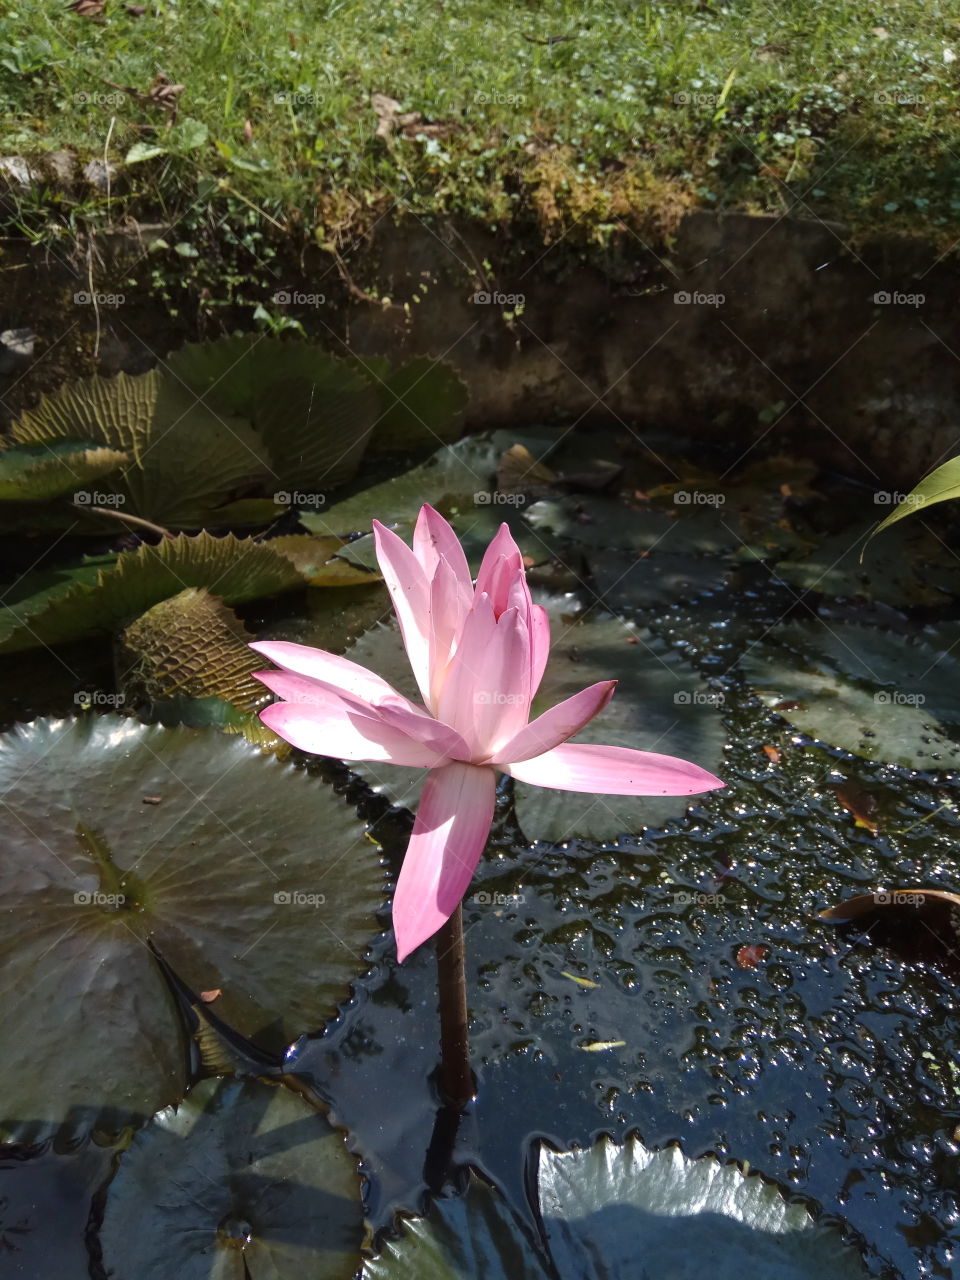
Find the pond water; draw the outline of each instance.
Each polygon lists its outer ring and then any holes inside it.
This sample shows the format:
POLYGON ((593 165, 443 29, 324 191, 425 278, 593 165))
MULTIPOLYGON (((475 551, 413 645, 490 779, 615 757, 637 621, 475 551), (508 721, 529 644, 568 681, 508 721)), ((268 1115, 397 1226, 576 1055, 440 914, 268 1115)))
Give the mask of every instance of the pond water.
MULTIPOLYGON (((870 525, 890 510, 859 482, 786 457, 754 463, 629 433, 565 433, 506 431, 466 452, 472 471, 500 467, 487 501, 470 502, 436 460, 409 479, 396 464, 362 474, 352 497, 304 522, 314 533, 362 531, 373 516, 405 526, 422 499, 450 515, 472 558, 501 517, 509 520, 554 623, 556 689, 617 675, 625 711, 598 740, 621 740, 697 760, 727 781, 723 791, 634 812, 601 803, 591 819, 501 782, 494 833, 464 906, 476 1103, 459 1119, 438 1108, 436 966, 431 946, 397 966, 385 907, 378 937, 362 939, 360 976, 328 1025, 302 1024, 291 1038, 255 1018, 242 1033, 274 1054, 289 1040, 282 1070, 326 1104, 360 1160, 365 1213, 373 1232, 390 1229, 396 1211, 424 1212, 432 1194, 463 1188, 469 1166, 497 1185, 532 1233, 536 1141, 562 1149, 636 1131, 650 1148, 678 1141, 691 1158, 710 1152, 756 1169, 841 1228, 875 1277, 951 1277, 956 1266, 960 1164, 960 1028, 955 990, 960 937, 912 904, 884 904, 845 929, 818 914, 854 895, 916 887, 958 890, 955 660, 957 571, 948 512, 905 521, 862 548, 870 525), (505 481, 505 453, 521 442, 552 474, 505 481)), ((99 1237, 115 1157, 148 1118, 145 1114, 119 1140, 103 1122, 17 1135, 0 1153, 0 1248, 15 1276, 112 1276, 99 1237)), ((240 606, 249 632, 338 648, 401 684, 403 652, 393 631, 370 630, 386 609, 381 586, 319 588, 240 606)), ((108 693, 128 686, 109 639, 6 657, 0 675, 4 724, 73 713, 77 687, 108 693)), ((301 768, 357 808, 395 877, 410 829, 404 778, 303 757, 301 768)), ((118 707, 102 701, 81 713, 159 715, 133 698, 118 707)), ((178 959, 175 969, 196 990, 209 972, 178 959)), ((73 562, 75 544, 52 546, 46 567, 73 562)), ((19 543, 8 579, 35 557, 35 544, 19 543)), ((70 1058, 71 1043, 44 1038, 44 1052, 70 1058)), ((370 556, 363 538, 348 547, 357 565, 370 556)), ((41 1082, 51 1063, 41 1055, 31 1066, 41 1082)), ((207 1075, 194 1052, 188 1078, 207 1075)), ((84 551, 117 549, 107 536, 84 551)))

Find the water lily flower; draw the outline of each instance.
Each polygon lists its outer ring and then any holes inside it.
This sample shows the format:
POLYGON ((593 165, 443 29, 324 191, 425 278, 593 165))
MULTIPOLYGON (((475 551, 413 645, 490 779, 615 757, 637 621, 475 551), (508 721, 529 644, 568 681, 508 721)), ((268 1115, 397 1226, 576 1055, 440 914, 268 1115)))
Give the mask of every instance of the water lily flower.
POLYGON ((548 613, 531 599, 520 552, 505 523, 488 545, 474 586, 464 551, 448 522, 425 504, 416 523, 412 548, 377 520, 373 522, 377 556, 423 702, 410 701, 376 674, 344 657, 292 642, 261 642, 251 646, 280 668, 255 676, 283 700, 261 710, 260 719, 282 738, 304 751, 348 761, 382 762, 429 770, 394 897, 393 917, 399 961, 434 934, 455 911, 469 885, 491 830, 498 771, 527 783, 579 792, 630 795, 688 795, 725 785, 702 767, 677 758, 628 748, 568 742, 611 700, 617 681, 599 681, 531 720, 531 705, 546 667, 550 643, 548 613))

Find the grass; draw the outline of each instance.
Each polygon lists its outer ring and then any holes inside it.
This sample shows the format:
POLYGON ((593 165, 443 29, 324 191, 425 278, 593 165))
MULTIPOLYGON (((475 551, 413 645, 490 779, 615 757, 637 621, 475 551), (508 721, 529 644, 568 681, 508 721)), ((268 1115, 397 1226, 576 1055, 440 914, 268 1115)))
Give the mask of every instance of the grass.
POLYGON ((84 186, 82 197, 44 181, 27 191, 13 185, 0 202, 0 219, 8 232, 45 240, 122 220, 227 215, 242 237, 294 230, 326 244, 345 240, 389 210, 464 215, 490 225, 533 224, 543 239, 602 244, 621 228, 666 242, 686 209, 704 207, 843 219, 858 237, 907 231, 949 245, 960 207, 960 4, 943 0, 728 1, 549 0, 494 4, 489 0, 330 0, 151 0, 139 19, 111 0, 101 20, 80 17, 53 0, 12 0, 0 20, 0 155, 33 157, 62 148, 118 166, 109 193, 84 186), (371 95, 387 94, 422 121, 380 139, 371 95), (147 94, 158 73, 182 86, 177 126, 147 94))

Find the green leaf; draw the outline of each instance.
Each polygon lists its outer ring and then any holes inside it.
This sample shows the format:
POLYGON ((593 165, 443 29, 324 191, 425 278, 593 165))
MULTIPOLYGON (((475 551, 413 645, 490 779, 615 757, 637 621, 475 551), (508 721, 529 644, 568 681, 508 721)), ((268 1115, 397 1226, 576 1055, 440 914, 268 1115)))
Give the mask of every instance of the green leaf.
POLYGON ((845 1247, 837 1230, 817 1225, 804 1206, 787 1200, 777 1187, 756 1174, 746 1175, 735 1164, 722 1164, 713 1156, 689 1159, 676 1146, 654 1152, 632 1135, 620 1146, 604 1136, 587 1151, 555 1152, 542 1145, 539 1152, 539 1206, 550 1251, 561 1280, 611 1280, 638 1276, 676 1280, 739 1280, 748 1275, 770 1280, 866 1280, 867 1273, 855 1250, 845 1247))
POLYGON ((273 480, 262 442, 249 424, 214 411, 167 371, 156 370, 134 377, 122 373, 111 379, 95 377, 66 385, 15 421, 11 434, 17 443, 42 445, 85 437, 124 453, 132 460, 116 488, 124 511, 172 528, 201 528, 213 511, 253 486, 263 487, 273 480))
POLYGON ((193 990, 222 989, 217 1012, 238 1031, 272 1053, 331 1018, 363 968, 366 943, 379 930, 375 914, 385 891, 379 856, 353 811, 329 786, 247 744, 211 730, 166 729, 119 717, 90 715, 74 720, 39 720, 0 737, 0 791, 5 797, 5 840, 0 879, 6 921, 0 941, 0 996, 6 1031, 0 1043, 3 1132, 37 1140, 62 1126, 75 1133, 140 1121, 182 1094, 186 1058, 180 1023, 166 983, 145 943, 148 936, 193 990))
POLYGON ((895 632, 847 624, 790 624, 774 628, 765 639, 748 649, 741 661, 748 679, 763 702, 803 732, 819 740, 861 756, 917 769, 952 769, 960 759, 960 743, 947 726, 960 725, 960 664, 954 658, 895 632))
MULTIPOLYGON (((41 501, 84 490, 89 483, 117 470, 128 461, 128 454, 119 450, 88 445, 74 441, 60 441, 51 445, 37 446, 16 446, 0 450, 0 501, 32 502, 41 501)), ((83 494, 74 501, 89 500, 90 494, 83 494)))
POLYGON ((135 142, 129 149, 126 155, 124 163, 130 165, 152 159, 167 153, 168 149, 144 142, 135 142))
POLYGON ((115 1280, 242 1280, 351 1280, 360 1264, 363 1226, 358 1160, 347 1151, 343 1137, 323 1115, 289 1089, 253 1081, 208 1079, 195 1086, 178 1106, 161 1111, 124 1154, 108 1193, 100 1236, 105 1267, 115 1280))
POLYGON ((357 360, 357 367, 369 376, 380 395, 380 410, 370 445, 371 452, 404 452, 453 443, 460 434, 468 396, 466 387, 450 365, 423 356, 394 369, 386 358, 365 358, 357 360))
POLYGON ((365 451, 379 408, 379 397, 369 381, 350 364, 311 344, 249 335, 238 335, 207 344, 189 344, 168 358, 169 372, 213 408, 227 415, 238 415, 253 424, 270 459, 272 491, 304 490, 302 497, 326 500, 326 494, 354 476, 365 451))
POLYGON ((171 148, 180 151, 188 151, 200 148, 208 141, 209 131, 206 124, 193 118, 188 117, 179 121, 169 130, 169 139, 171 148))
POLYGON ((33 596, 24 596, 0 608, 0 653, 13 653, 41 645, 55 646, 89 635, 110 633, 128 623, 154 605, 188 587, 206 588, 230 606, 302 586, 303 578, 290 559, 271 550, 269 545, 229 535, 220 539, 203 532, 193 537, 183 535, 119 555, 114 566, 100 568, 93 583, 85 571, 82 576, 67 574, 53 584, 45 580, 33 596))
POLYGON ((960 497, 960 457, 956 457, 936 468, 917 484, 899 503, 891 513, 870 534, 870 538, 923 507, 932 505, 960 497))

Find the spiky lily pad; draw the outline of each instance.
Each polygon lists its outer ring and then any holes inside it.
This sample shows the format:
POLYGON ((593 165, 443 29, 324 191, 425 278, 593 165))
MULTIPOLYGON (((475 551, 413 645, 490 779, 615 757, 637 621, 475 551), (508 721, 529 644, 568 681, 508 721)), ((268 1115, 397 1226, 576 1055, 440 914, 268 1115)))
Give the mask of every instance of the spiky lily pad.
POLYGON ((6 832, 0 879, 5 924, 0 934, 0 995, 7 1029, 0 1043, 0 1120, 8 1133, 42 1134, 63 1125, 74 1131, 140 1121, 182 1093, 185 1058, 178 1020, 166 984, 144 942, 149 936, 194 990, 223 989, 218 1009, 238 1031, 274 1051, 331 1016, 361 969, 385 887, 379 857, 353 812, 326 784, 259 752, 243 740, 208 731, 151 727, 115 716, 89 716, 73 721, 38 721, 0 737, 0 781, 6 832))
POLYGON ((194 537, 183 535, 121 554, 113 565, 100 567, 93 582, 86 573, 79 582, 69 574, 56 583, 44 582, 33 596, 24 596, 0 609, 0 652, 12 653, 44 645, 52 647, 89 635, 108 633, 128 623, 157 603, 188 587, 205 588, 230 605, 289 590, 303 584, 303 577, 289 558, 252 539, 218 538, 204 532, 194 537))
POLYGON ((960 665, 953 658, 895 632, 847 624, 790 624, 777 627, 745 653, 741 662, 748 679, 766 705, 774 709, 798 729, 822 741, 872 760, 881 760, 917 769, 955 768, 960 760, 960 741, 951 726, 960 726, 960 665))
POLYGON ((82 490, 91 482, 115 472, 129 460, 124 451, 72 441, 59 441, 45 446, 16 446, 0 450, 0 501, 30 502, 41 501, 82 490))
MULTIPOLYGON (((605 711, 573 740, 631 747, 684 757, 714 772, 720 767, 725 736, 720 710, 724 696, 712 690, 679 656, 648 631, 614 618, 576 621, 576 603, 550 600, 552 639, 550 659, 531 713, 533 717, 598 680, 616 678, 619 682, 614 698, 605 711)), ((600 796, 554 790, 517 782, 513 785, 517 818, 527 838, 560 841, 578 836, 602 840, 656 826, 683 815, 692 798, 600 796)), ((397 630, 381 624, 362 637, 348 652, 349 658, 379 673, 412 700, 420 700, 397 630)), ((376 763, 354 765, 370 784, 399 804, 415 808, 424 776, 421 771, 376 763)))
POLYGON ((546 1258, 532 1244, 507 1201, 473 1174, 464 1196, 435 1201, 426 1217, 404 1222, 401 1238, 365 1264, 363 1275, 372 1280, 490 1280, 517 1276, 527 1280, 656 1280, 699 1280, 705 1274, 724 1280, 756 1275, 768 1280, 867 1280, 863 1263, 835 1229, 817 1225, 805 1207, 788 1201, 776 1186, 708 1156, 692 1161, 674 1147, 659 1151, 649 1150, 633 1135, 620 1146, 603 1137, 589 1149, 557 1153, 541 1143, 538 1150, 538 1207, 545 1234, 546 1258))
POLYGON ((254 487, 262 490, 274 480, 261 439, 247 422, 220 413, 209 407, 179 380, 164 371, 154 370, 139 376, 93 377, 66 385, 17 419, 10 434, 16 443, 39 445, 83 439, 129 455, 130 463, 111 486, 123 500, 122 510, 172 528, 198 528, 207 523, 212 511, 254 487))
POLYGON ((358 1164, 325 1116, 284 1086, 210 1078, 195 1086, 178 1106, 162 1110, 126 1151, 109 1189, 100 1236, 105 1267, 113 1280, 209 1280, 278 1280, 351 1280, 359 1265, 363 1226, 358 1164))
POLYGON ((371 381, 351 364, 312 344, 250 335, 235 335, 212 343, 190 344, 169 356, 168 365, 171 373, 218 411, 247 419, 255 429, 270 460, 275 489, 299 488, 323 494, 348 481, 356 472, 380 410, 380 398, 371 381))

